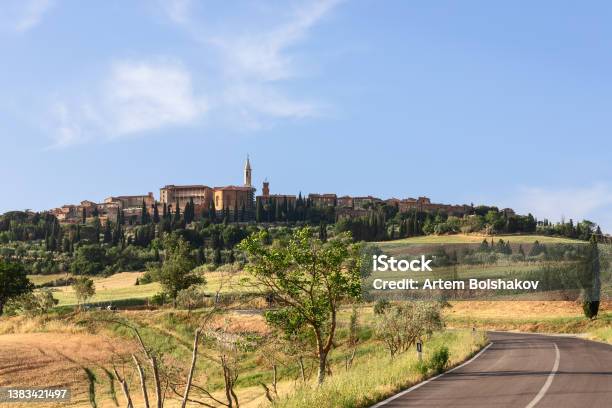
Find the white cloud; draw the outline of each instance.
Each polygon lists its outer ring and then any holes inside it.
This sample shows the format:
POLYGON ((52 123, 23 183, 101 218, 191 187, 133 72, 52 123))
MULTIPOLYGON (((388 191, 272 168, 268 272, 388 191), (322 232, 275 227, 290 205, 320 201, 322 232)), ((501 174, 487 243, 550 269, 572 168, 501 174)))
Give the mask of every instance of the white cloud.
MULTIPOLYGON (((293 60, 292 48, 307 37, 309 30, 338 4, 339 0, 322 0, 306 3, 288 11, 287 7, 272 7, 264 9, 264 19, 277 22, 246 31, 231 16, 221 25, 208 24, 208 17, 202 18, 194 9, 196 3, 191 0, 159 1, 159 7, 173 23, 184 29, 201 48, 202 61, 206 60, 206 69, 189 71, 184 64, 171 60, 120 61, 112 64, 106 76, 93 91, 83 97, 70 101, 63 97, 53 105, 52 110, 56 130, 54 147, 64 147, 99 139, 112 140, 169 126, 194 124, 208 112, 214 112, 221 125, 242 129, 258 129, 270 126, 281 120, 298 120, 322 115, 324 108, 321 103, 292 96, 283 86, 297 76, 298 68, 293 60), (196 89, 194 79, 207 84, 205 97, 202 89, 196 89), (216 33, 209 32, 213 26, 220 27, 216 33)), ((251 26, 261 21, 249 15, 251 26)))
POLYGON ((291 19, 268 31, 250 33, 236 38, 212 38, 212 43, 219 47, 225 54, 228 70, 231 75, 243 78, 251 78, 262 81, 276 81, 289 78, 295 75, 296 69, 288 52, 289 48, 305 38, 309 30, 338 4, 339 0, 320 0, 306 5, 295 10, 291 19))
POLYGON ((590 186, 581 187, 556 189, 537 187, 523 187, 519 189, 517 195, 510 201, 515 209, 522 213, 530 212, 540 219, 546 218, 552 221, 559 221, 563 217, 567 220, 571 218, 575 220, 588 219, 601 225, 604 231, 612 232, 612 219, 608 216, 612 211, 612 185, 605 183, 597 183, 590 186))
POLYGON ((50 10, 54 3, 52 0, 4 0, 0 9, 0 26, 16 32, 25 32, 35 27, 41 22, 44 15, 50 10))
POLYGON ((115 135, 123 135, 153 129, 172 124, 182 124, 191 122, 207 110, 207 104, 195 95, 190 74, 183 66, 172 63, 120 62, 113 65, 111 77, 105 84, 105 101, 115 122, 115 135))
POLYGON ((319 102, 301 100, 290 95, 283 87, 286 82, 298 76, 300 69, 295 62, 291 50, 301 41, 305 40, 311 28, 331 12, 341 0, 319 0, 312 2, 301 2, 288 13, 285 7, 264 8, 266 20, 276 20, 276 24, 262 24, 258 27, 253 27, 253 22, 259 22, 256 16, 248 19, 250 28, 244 27, 239 23, 229 21, 223 27, 224 32, 210 32, 205 19, 193 17, 197 15, 191 2, 175 0, 164 6, 169 19, 185 29, 198 41, 206 47, 212 47, 217 57, 218 73, 220 71, 218 99, 224 105, 219 107, 230 116, 234 114, 250 122, 248 128, 260 128, 262 124, 270 123, 277 119, 302 119, 319 115, 324 110, 319 102))
POLYGON ((56 128, 55 147, 63 147, 88 141, 94 138, 115 139, 146 131, 158 129, 166 126, 190 124, 201 117, 209 109, 206 101, 194 92, 191 75, 181 63, 165 60, 152 62, 148 61, 119 61, 112 65, 107 79, 102 82, 98 91, 71 104, 62 101, 55 104, 53 113, 57 123, 56 128))
POLYGON ((159 3, 163 10, 174 23, 181 24, 186 24, 190 21, 190 16, 193 4, 192 0, 160 0, 159 3))

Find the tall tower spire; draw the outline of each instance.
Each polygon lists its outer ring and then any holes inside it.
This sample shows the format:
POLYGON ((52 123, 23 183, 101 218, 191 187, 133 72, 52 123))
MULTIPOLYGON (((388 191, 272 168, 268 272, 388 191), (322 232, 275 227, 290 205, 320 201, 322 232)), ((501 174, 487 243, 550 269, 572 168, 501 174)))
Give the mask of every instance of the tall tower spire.
POLYGON ((252 187, 252 171, 249 158, 249 154, 247 156, 244 168, 244 185, 248 187, 252 187))

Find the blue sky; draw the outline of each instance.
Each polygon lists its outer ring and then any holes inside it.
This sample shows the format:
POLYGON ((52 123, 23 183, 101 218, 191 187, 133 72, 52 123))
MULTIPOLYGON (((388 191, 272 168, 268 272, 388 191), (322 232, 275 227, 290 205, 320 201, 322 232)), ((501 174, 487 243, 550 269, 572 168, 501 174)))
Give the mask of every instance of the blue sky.
POLYGON ((0 212, 15 209, 45 209, 86 199, 100 201, 110 195, 155 192, 165 184, 202 183, 210 186, 241 183, 243 159, 250 153, 257 187, 267 177, 274 193, 325 192, 399 198, 426 195, 436 202, 506 205, 553 220, 587 217, 612 232, 612 80, 612 4, 605 2, 540 1, 532 2, 323 0, 222 2, 186 0, 150 1, 3 0, 0 10, 0 173, 0 212))

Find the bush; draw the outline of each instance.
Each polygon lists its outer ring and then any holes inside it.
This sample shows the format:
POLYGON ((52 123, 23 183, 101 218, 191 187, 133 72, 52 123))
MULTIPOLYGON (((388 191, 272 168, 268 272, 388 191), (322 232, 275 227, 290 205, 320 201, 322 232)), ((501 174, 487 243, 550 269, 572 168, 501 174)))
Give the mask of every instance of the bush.
POLYGON ((373 308, 374 314, 379 315, 383 314, 391 305, 389 301, 386 299, 380 299, 375 302, 374 309, 373 308))
POLYGON ((435 350, 428 363, 428 368, 435 372, 435 373, 439 373, 443 372, 447 365, 449 360, 449 350, 447 346, 443 346, 436 350, 435 350))
POLYGON ((186 309, 190 311, 193 309, 204 306, 204 301, 205 295, 199 288, 195 286, 191 286, 178 292, 176 302, 178 307, 186 309))
POLYGON ((161 306, 165 304, 167 300, 167 297, 165 293, 161 292, 156 294, 151 298, 151 303, 158 306, 161 306))
POLYGON ((422 361, 418 361, 416 365, 416 371, 422 375, 422 376, 426 376, 429 370, 429 368, 428 364, 422 361))

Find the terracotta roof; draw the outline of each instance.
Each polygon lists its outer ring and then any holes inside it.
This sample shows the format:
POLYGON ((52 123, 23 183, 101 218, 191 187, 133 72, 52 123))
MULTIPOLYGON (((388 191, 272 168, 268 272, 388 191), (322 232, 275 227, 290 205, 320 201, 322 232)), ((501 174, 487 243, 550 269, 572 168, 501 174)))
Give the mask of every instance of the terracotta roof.
POLYGON ((162 188, 163 189, 186 189, 201 188, 210 189, 210 187, 205 185, 167 185, 162 188))
POLYGON ((214 191, 219 190, 242 191, 252 191, 256 190, 252 187, 242 186, 237 186, 229 185, 231 186, 215 187, 214 186, 214 191))

